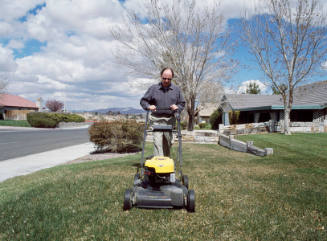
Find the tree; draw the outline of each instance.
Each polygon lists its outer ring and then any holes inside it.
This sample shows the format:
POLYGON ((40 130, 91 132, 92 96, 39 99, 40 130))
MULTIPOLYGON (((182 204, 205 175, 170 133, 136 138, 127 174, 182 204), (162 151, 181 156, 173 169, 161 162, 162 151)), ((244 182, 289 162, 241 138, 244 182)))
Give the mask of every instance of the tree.
POLYGON ((261 90, 260 91, 259 85, 254 82, 250 82, 247 86, 246 93, 249 94, 260 94, 261 90))
POLYGON ((49 100, 46 102, 46 106, 50 111, 55 112, 61 111, 63 109, 64 105, 62 102, 55 100, 49 100))
POLYGON ((1 95, 4 91, 6 87, 7 83, 6 81, 2 80, 0 80, 0 93, 1 95))
POLYGON ((220 82, 214 81, 203 81, 203 83, 201 85, 201 89, 199 89, 198 95, 198 99, 199 105, 203 106, 204 104, 209 103, 214 103, 218 105, 220 101, 223 94, 224 94, 224 90, 220 82))
POLYGON ((277 88, 273 86, 272 85, 272 90, 274 95, 280 95, 281 93, 279 90, 279 89, 283 92, 285 92, 287 88, 288 87, 284 84, 282 84, 278 87, 280 88, 277 88))
POLYGON ((118 62, 125 65, 135 73, 152 78, 158 78, 160 70, 164 67, 170 67, 174 69, 175 74, 174 83, 178 85, 183 92, 186 103, 186 110, 188 114, 188 130, 193 130, 199 94, 205 83, 215 82, 222 80, 227 79, 229 73, 236 64, 227 57, 227 39, 223 32, 223 18, 216 4, 209 9, 198 5, 193 1, 181 0, 175 1, 170 5, 163 1, 151 0, 146 6, 146 18, 142 18, 135 13, 129 13, 129 18, 124 29, 118 27, 112 30, 113 37, 121 43, 125 48, 120 48, 116 54, 118 62), (121 33, 131 33, 131 36, 122 35, 121 33))
POLYGON ((255 57, 261 70, 268 78, 281 95, 284 103, 284 134, 291 134, 289 126, 290 118, 290 114, 293 102, 293 92, 295 87, 305 81, 315 74, 320 67, 322 62, 326 59, 327 48, 326 33, 326 22, 324 13, 319 8, 318 0, 298 0, 294 1, 288 0, 266 0, 269 14, 257 15, 248 21, 244 20, 242 25, 244 34, 244 39, 249 45, 251 52, 255 57), (295 1, 295 7, 291 4, 295 1))
POLYGON ((209 119, 210 125, 211 123, 211 127, 213 130, 217 130, 219 128, 219 124, 222 123, 222 112, 218 109, 214 111, 211 115, 209 119))

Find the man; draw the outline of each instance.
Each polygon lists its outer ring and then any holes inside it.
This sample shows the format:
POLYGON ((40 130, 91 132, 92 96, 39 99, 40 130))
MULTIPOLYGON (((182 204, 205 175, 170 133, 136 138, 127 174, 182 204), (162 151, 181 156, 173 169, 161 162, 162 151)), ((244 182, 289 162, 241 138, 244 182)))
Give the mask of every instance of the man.
MULTIPOLYGON (((150 87, 142 98, 140 102, 143 109, 151 111, 150 120, 154 125, 161 124, 174 126, 176 121, 172 111, 178 111, 180 114, 183 109, 185 105, 185 101, 181 91, 178 86, 174 85, 171 81, 174 76, 174 71, 170 68, 164 68, 161 72, 161 82, 150 87)), ((173 141, 173 137, 171 132, 153 132, 154 146, 154 156, 170 156, 170 149, 173 141)))

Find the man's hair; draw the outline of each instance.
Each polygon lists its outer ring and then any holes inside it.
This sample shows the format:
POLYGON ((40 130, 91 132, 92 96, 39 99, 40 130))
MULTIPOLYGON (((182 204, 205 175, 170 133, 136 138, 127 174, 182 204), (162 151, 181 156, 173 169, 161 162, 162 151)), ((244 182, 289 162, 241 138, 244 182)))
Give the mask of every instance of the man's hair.
POLYGON ((162 76, 163 72, 167 70, 170 70, 172 73, 172 79, 174 77, 174 73, 173 69, 169 67, 166 67, 162 69, 161 72, 160 76, 162 76))

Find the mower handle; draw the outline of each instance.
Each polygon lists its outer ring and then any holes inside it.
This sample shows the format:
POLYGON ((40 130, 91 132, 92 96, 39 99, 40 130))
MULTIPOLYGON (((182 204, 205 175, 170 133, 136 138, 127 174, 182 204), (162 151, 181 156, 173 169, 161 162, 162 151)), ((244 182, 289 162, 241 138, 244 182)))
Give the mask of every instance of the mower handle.
POLYGON ((177 120, 180 118, 180 112, 179 114, 178 109, 174 110, 170 109, 172 108, 166 107, 158 107, 157 106, 156 111, 146 110, 149 112, 151 111, 152 113, 163 114, 167 114, 174 115, 177 120))

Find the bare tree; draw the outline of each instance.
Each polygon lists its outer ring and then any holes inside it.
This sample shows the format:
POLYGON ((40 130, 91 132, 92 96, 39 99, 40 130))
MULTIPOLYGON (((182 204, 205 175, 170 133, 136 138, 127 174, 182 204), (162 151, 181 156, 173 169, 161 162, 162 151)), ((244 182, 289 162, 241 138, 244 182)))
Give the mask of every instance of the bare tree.
POLYGON ((193 130, 197 108, 198 95, 202 88, 204 83, 212 83, 226 79, 234 63, 227 58, 227 39, 223 34, 223 17, 219 10, 217 5, 210 8, 201 7, 196 5, 194 1, 181 0, 177 1, 173 1, 173 5, 166 4, 164 1, 153 0, 149 1, 145 9, 146 20, 139 17, 136 13, 129 13, 129 19, 124 28, 117 28, 112 31, 114 38, 124 45, 116 54, 120 63, 130 68, 134 73, 153 78, 158 78, 161 69, 168 66, 174 69, 175 75, 174 81, 183 91, 186 102, 186 110, 188 114, 188 130, 193 130), (132 36, 125 36, 127 31, 132 36))
POLYGON ((291 134, 289 126, 290 118, 290 114, 293 102, 293 91, 296 86, 312 77, 321 67, 321 63, 325 60, 327 51, 326 26, 325 14, 320 10, 318 0, 298 0, 294 1, 288 0, 266 0, 267 5, 269 10, 268 14, 256 15, 251 19, 243 22, 244 37, 257 61, 260 68, 269 79, 273 87, 281 94, 284 105, 284 134, 291 134))
POLYGON ((50 111, 55 112, 61 111, 63 109, 64 105, 62 102, 55 100, 49 100, 46 102, 46 106, 50 111))
POLYGON ((204 106, 204 104, 209 103, 213 103, 219 105, 221 98, 222 97, 224 93, 224 89, 219 81, 203 81, 203 83, 201 83, 201 88, 198 93, 198 102, 200 106, 204 106))
POLYGON ((0 94, 2 94, 4 92, 7 85, 7 81, 4 80, 0 80, 0 94))

